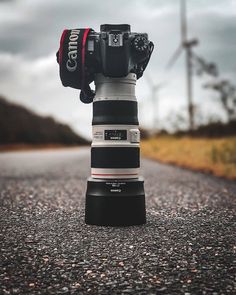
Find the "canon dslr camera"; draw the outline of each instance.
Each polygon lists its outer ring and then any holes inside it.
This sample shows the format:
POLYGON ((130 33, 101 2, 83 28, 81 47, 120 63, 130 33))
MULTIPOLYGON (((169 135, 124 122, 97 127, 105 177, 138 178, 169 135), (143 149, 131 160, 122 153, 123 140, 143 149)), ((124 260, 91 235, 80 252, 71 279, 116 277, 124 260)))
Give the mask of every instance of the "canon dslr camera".
POLYGON ((131 73, 135 73, 138 80, 142 75, 147 65, 154 47, 152 42, 149 41, 146 33, 130 33, 130 25, 125 24, 117 25, 103 24, 100 28, 102 32, 98 33, 89 28, 85 29, 80 29, 64 30, 61 39, 60 48, 57 54, 57 60, 60 65, 60 75, 63 85, 82 90, 81 97, 82 101, 86 103, 92 102, 94 94, 89 88, 89 84, 95 80, 96 73, 101 73, 107 77, 124 77, 131 73))
POLYGON ((142 76, 151 56, 154 46, 145 33, 130 33, 130 26, 126 24, 116 25, 105 24, 101 26, 100 34, 90 28, 66 30, 62 33, 59 49, 57 55, 60 71, 60 77, 63 85, 81 90, 80 95, 81 101, 85 103, 93 102, 93 135, 91 151, 91 176, 88 180, 86 198, 85 220, 86 224, 121 226, 142 224, 146 222, 144 180, 139 176, 140 162, 140 133, 138 127, 138 108, 135 93, 136 80, 142 76), (95 91, 91 90, 89 84, 94 81, 95 85, 95 91))

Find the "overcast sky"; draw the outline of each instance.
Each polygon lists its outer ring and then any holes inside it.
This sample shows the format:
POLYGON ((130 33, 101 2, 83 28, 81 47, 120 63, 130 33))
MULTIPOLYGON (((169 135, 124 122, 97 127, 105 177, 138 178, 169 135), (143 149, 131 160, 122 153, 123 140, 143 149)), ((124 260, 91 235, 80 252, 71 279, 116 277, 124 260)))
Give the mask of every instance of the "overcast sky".
MULTIPOLYGON (((159 94, 158 114, 160 125, 166 127, 169 123, 166 118, 170 118, 175 111, 184 113, 186 106, 185 65, 184 53, 169 73, 164 67, 180 42, 179 0, 109 0, 72 0, 68 1, 56 0, 15 0, 4 1, 0 0, 0 93, 10 100, 26 106, 41 114, 50 115, 61 121, 69 124, 77 131, 86 136, 90 135, 91 110, 93 106, 82 104, 79 100, 79 93, 75 89, 65 88, 61 85, 55 55, 59 45, 59 39, 64 28, 74 28, 91 27, 98 32, 101 23, 130 23, 133 31, 140 32, 147 32, 150 38, 155 44, 155 49, 149 65, 146 71, 147 76, 151 76, 155 83, 166 83, 159 94)), ((200 44, 195 48, 195 52, 209 61, 213 61, 218 64, 222 77, 229 78, 234 82, 236 70, 236 0, 188 0, 188 37, 198 37, 200 44)), ((201 89, 201 84, 210 79, 206 77, 195 77, 194 82, 194 102, 200 106, 203 114, 224 114, 219 112, 219 106, 212 92, 201 89)), ((138 81, 137 96, 141 106, 140 113, 140 123, 148 128, 152 123, 150 93, 146 80, 143 78, 138 81)))

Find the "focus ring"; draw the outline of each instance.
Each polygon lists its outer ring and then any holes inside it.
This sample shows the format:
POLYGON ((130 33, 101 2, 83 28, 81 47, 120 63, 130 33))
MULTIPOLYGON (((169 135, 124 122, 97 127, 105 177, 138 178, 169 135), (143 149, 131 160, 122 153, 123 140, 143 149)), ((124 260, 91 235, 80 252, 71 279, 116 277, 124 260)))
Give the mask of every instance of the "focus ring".
POLYGON ((138 116, 137 118, 138 112, 137 103, 136 101, 114 100, 104 100, 102 101, 98 101, 93 103, 93 120, 92 125, 102 125, 111 124, 132 125, 138 125, 138 116))
POLYGON ((94 168, 139 168, 140 166, 140 151, 139 147, 97 147, 91 149, 91 167, 94 168))

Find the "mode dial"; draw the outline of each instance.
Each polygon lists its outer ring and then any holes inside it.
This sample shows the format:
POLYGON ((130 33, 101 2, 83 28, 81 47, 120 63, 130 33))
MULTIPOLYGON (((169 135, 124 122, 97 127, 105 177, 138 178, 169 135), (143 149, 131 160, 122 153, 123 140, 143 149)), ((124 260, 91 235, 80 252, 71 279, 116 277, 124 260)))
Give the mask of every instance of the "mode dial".
POLYGON ((139 52, 143 52, 147 50, 149 42, 148 41, 146 37, 139 35, 140 36, 136 36, 133 41, 133 45, 135 50, 139 52))

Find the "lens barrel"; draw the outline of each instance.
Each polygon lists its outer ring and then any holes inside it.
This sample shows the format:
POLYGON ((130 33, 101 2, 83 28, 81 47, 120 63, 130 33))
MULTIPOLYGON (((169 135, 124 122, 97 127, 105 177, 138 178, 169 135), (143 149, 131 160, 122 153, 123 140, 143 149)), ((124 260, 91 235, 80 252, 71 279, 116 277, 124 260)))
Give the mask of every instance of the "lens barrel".
POLYGON ((93 138, 91 150, 91 176, 88 180, 86 198, 85 223, 90 224, 112 226, 121 226, 142 224, 146 222, 145 204, 144 183, 143 179, 139 177, 140 159, 140 149, 139 145, 140 137, 140 133, 138 127, 138 109, 135 95, 136 75, 131 73, 123 78, 111 78, 98 74, 95 80, 96 91, 96 95, 93 102, 93 138))

